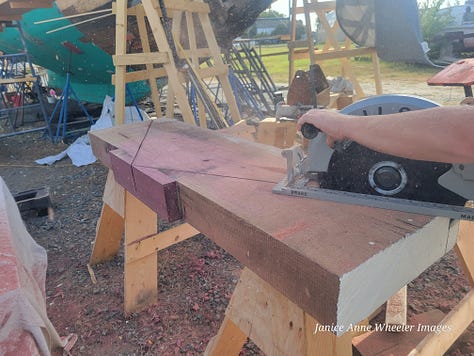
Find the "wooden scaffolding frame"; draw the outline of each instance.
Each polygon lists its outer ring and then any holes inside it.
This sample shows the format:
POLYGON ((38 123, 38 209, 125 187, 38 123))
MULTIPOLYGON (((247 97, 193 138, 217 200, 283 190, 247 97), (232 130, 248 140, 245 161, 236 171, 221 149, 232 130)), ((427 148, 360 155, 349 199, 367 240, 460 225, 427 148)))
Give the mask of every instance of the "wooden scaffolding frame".
POLYGON ((367 55, 371 55, 374 71, 374 78, 376 94, 382 94, 382 88, 379 64, 376 49, 372 47, 366 47, 352 48, 352 43, 349 38, 345 38, 344 45, 340 44, 336 36, 339 26, 337 19, 331 27, 327 17, 328 12, 335 10, 337 1, 302 0, 302 7, 297 0, 292 0, 291 13, 291 39, 289 43, 289 84, 295 73, 295 60, 309 58, 311 65, 327 60, 336 59, 340 60, 342 68, 342 76, 349 78, 354 87, 355 93, 358 98, 364 98, 365 94, 353 70, 349 59, 358 56, 367 55), (326 35, 326 41, 323 49, 315 49, 314 44, 313 32, 311 24, 311 14, 316 14, 326 35), (300 41, 296 41, 296 29, 297 15, 305 15, 306 40, 300 41))
POLYGON ((172 27, 171 31, 174 43, 170 43, 169 38, 170 34, 165 27, 161 19, 164 15, 157 0, 144 0, 140 3, 128 9, 126 0, 117 0, 113 9, 116 16, 116 53, 113 58, 116 69, 116 73, 112 79, 115 86, 116 124, 122 124, 124 120, 124 112, 127 83, 146 80, 150 83, 151 95, 157 115, 162 115, 156 79, 166 77, 168 81, 168 91, 166 111, 165 116, 174 117, 174 104, 178 105, 184 121, 191 124, 195 124, 195 119, 183 84, 185 80, 182 68, 177 67, 176 61, 182 61, 185 65, 186 69, 197 78, 201 93, 198 103, 199 122, 201 127, 208 127, 206 120, 205 113, 211 105, 215 112, 220 112, 202 80, 211 77, 217 77, 221 84, 231 117, 234 123, 241 121, 239 109, 228 78, 229 68, 224 63, 209 18, 210 9, 208 4, 201 1, 184 0, 176 1, 164 0, 166 11, 172 19, 172 27), (127 48, 128 22, 128 16, 135 16, 137 22, 142 49, 142 53, 129 53, 127 48), (196 28, 201 28, 206 44, 198 48, 196 28), (132 65, 145 65, 145 70, 128 72, 127 68, 132 65), (206 68, 201 68, 200 64, 204 58, 210 59, 206 68), (152 45, 149 36, 150 30, 153 35, 155 50, 152 45), (207 104, 207 108, 202 102, 203 96, 207 104), (187 21, 185 26, 181 25, 183 20, 187 21))

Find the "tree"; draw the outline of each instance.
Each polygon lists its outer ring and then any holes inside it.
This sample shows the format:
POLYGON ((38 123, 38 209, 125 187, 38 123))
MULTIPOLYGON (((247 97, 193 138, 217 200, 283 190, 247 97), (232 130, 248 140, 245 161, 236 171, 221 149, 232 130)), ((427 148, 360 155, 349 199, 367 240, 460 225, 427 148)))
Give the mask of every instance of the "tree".
POLYGON ((286 16, 285 15, 274 10, 268 9, 260 14, 259 18, 286 18, 286 16))
POLYGON ((448 26, 453 23, 454 19, 451 15, 450 11, 440 12, 440 9, 444 2, 443 0, 426 0, 421 2, 419 8, 419 15, 422 32, 424 39, 430 44, 434 42, 435 38, 442 30, 448 26))
POLYGON ((454 19, 449 10, 440 12, 440 9, 444 2, 443 0, 425 0, 419 4, 419 12, 420 24, 425 42, 427 42, 430 49, 428 56, 433 60, 440 57, 443 46, 449 45, 443 38, 441 35, 443 30, 448 26, 453 23, 454 19))

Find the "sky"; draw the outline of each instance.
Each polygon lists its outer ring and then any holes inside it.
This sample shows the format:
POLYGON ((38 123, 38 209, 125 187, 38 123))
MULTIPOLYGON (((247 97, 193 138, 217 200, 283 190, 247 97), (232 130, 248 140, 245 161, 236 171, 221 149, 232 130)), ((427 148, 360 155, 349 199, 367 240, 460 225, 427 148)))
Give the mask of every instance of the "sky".
MULTIPOLYGON (((277 0, 271 5, 271 9, 281 13, 287 16, 288 16, 289 10, 289 1, 287 0, 277 0)), ((453 6, 456 1, 457 0, 446 0, 445 2, 445 6, 447 6, 449 2, 450 2, 453 6)), ((460 4, 464 4, 464 0, 459 0, 460 4)), ((301 6, 302 2, 301 0, 297 3, 301 6)), ((422 3, 423 1, 424 0, 420 0, 417 2, 422 3)))

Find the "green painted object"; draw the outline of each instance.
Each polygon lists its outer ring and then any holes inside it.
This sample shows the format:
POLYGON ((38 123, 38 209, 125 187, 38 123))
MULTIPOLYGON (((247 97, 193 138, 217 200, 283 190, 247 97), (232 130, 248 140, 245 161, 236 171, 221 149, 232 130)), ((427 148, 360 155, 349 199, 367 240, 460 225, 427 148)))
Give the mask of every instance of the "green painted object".
MULTIPOLYGON (((72 27, 48 34, 46 32, 71 24, 70 20, 66 19, 42 24, 33 24, 38 21, 62 17, 63 16, 55 5, 51 8, 36 9, 25 13, 19 23, 22 29, 28 52, 33 63, 46 69, 48 77, 48 85, 59 90, 65 85, 66 75, 70 52, 62 43, 69 42, 83 53, 79 54, 73 53, 71 57, 71 85, 81 100, 97 103, 102 103, 106 95, 114 96, 114 87, 111 83, 111 78, 115 70, 111 56, 91 42, 86 43, 81 40, 84 36, 79 27, 72 27)), ((8 54, 19 53, 24 51, 19 30, 15 27, 7 27, 0 34, 0 50, 8 54)), ((149 91, 148 85, 143 82, 130 84, 131 91, 136 99, 146 96, 149 91)))

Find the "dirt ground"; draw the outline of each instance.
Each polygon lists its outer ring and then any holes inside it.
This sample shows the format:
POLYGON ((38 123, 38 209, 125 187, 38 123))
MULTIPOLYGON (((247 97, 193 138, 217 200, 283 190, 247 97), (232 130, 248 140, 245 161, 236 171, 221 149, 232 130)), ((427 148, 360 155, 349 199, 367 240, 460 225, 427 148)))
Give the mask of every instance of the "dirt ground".
MULTIPOLYGON (((48 187, 54 210, 54 219, 29 213, 23 217, 31 236, 48 251, 47 286, 46 284, 48 314, 60 335, 77 334, 78 340, 71 352, 75 355, 196 355, 203 353, 210 338, 216 334, 242 267, 236 260, 204 236, 195 237, 158 253, 159 273, 159 302, 145 311, 124 318, 123 311, 123 254, 121 253, 111 261, 94 266, 97 283, 93 283, 86 267, 92 249, 107 170, 99 162, 83 167, 74 167, 67 158, 51 166, 40 166, 34 163, 35 159, 60 152, 67 147, 63 144, 52 144, 37 134, 27 134, 0 140, 0 173, 13 193, 40 187, 48 187)), ((469 290, 469 286, 459 266, 455 255, 451 252, 410 284, 408 292, 409 317, 436 308, 447 313, 469 290)), ((385 85, 386 92, 397 92, 396 88, 404 88, 404 92, 424 96, 444 104, 458 103, 462 97, 462 91, 457 88, 429 88, 423 83, 395 83, 385 85)), ((474 329, 472 325, 449 350, 448 355, 470 355, 474 353, 474 329)), ((242 355, 260 354, 259 349, 250 343, 242 351, 242 355)))

